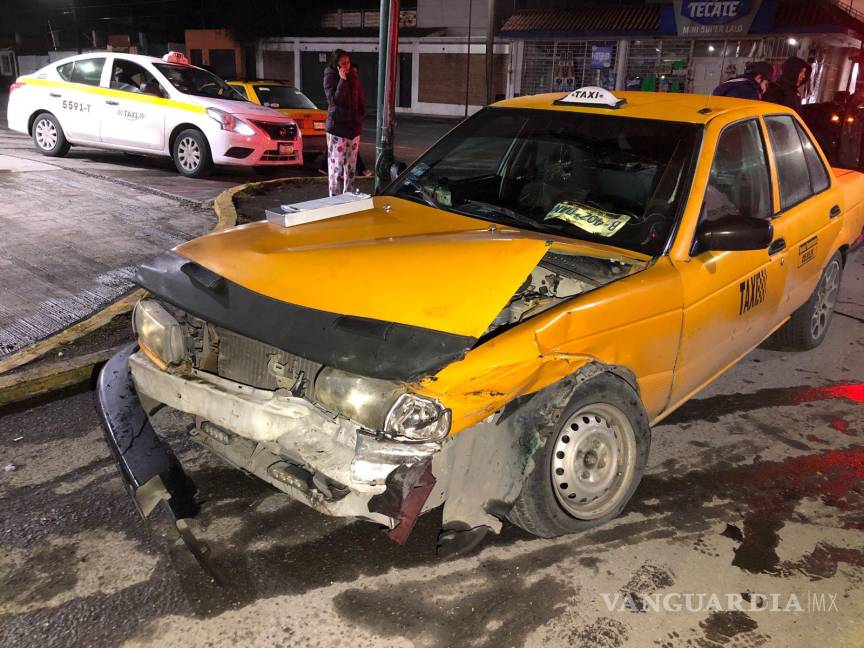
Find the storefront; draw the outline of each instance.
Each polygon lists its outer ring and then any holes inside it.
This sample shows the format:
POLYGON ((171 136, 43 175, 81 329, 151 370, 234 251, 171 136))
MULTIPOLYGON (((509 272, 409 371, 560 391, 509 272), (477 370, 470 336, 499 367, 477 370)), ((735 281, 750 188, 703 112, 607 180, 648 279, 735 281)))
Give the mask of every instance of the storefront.
POLYGON ((814 69, 809 86, 804 90, 806 102, 825 100, 854 84, 855 66, 864 33, 864 16, 854 15, 829 0, 788 1, 768 0, 741 0, 717 2, 712 0, 677 0, 671 3, 636 4, 516 13, 502 27, 501 36, 511 41, 512 85, 515 95, 568 90, 584 85, 597 85, 605 88, 669 92, 710 93, 720 82, 743 72, 747 62, 761 59, 773 63, 778 70, 786 58, 794 55, 809 61, 814 69))

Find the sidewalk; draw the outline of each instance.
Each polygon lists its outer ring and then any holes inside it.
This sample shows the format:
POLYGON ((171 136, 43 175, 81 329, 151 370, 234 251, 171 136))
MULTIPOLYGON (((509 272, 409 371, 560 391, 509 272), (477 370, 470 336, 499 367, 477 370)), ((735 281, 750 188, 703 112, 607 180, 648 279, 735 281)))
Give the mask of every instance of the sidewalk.
POLYGON ((212 211, 160 196, 141 192, 101 179, 88 177, 45 164, 0 155, 0 231, 4 232, 0 240, 0 359, 85 318, 131 290, 134 267, 145 259, 210 230, 215 221, 212 211))

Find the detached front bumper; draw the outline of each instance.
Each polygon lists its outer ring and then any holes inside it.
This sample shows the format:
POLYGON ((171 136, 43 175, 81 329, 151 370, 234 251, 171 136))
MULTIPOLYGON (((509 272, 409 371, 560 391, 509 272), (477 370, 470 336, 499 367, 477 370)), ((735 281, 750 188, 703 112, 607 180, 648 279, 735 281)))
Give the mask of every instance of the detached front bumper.
POLYGON ((103 425, 106 440, 118 465, 126 486, 139 512, 146 519, 158 505, 175 520, 194 516, 198 509, 194 498, 196 491, 194 484, 185 473, 173 452, 156 434, 136 394, 129 368, 129 359, 137 350, 137 344, 133 343, 123 349, 108 361, 100 373, 97 388, 97 406, 103 425))
MULTIPOLYGON (((359 432, 357 425, 344 418, 328 415, 304 399, 250 387, 195 370, 181 375, 162 370, 132 345, 113 358, 99 375, 98 400, 107 440, 141 514, 147 517, 153 501, 168 500, 177 518, 194 513, 194 487, 170 449, 155 433, 139 400, 158 402, 194 416, 197 424, 192 438, 236 466, 251 473, 320 512, 332 516, 361 518, 394 528, 404 516, 397 506, 378 506, 375 499, 392 498, 393 475, 402 475, 411 467, 413 479, 430 481, 433 456, 441 449, 437 444, 409 444, 387 441, 359 432), (424 464, 429 470, 418 470, 424 464)), ((424 511, 441 503, 441 499, 424 497, 421 503, 424 511)))

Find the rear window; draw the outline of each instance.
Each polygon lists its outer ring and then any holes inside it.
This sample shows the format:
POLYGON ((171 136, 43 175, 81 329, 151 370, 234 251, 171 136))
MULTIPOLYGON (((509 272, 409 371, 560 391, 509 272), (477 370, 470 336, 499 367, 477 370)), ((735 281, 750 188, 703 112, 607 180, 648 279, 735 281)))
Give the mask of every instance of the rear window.
POLYGON ((272 108, 287 109, 315 109, 316 107, 302 92, 293 87, 281 85, 268 85, 266 86, 255 86, 254 89, 261 104, 272 108))
POLYGON ((105 61, 105 58, 89 58, 75 61, 69 80, 72 82, 95 86, 99 86, 105 61))

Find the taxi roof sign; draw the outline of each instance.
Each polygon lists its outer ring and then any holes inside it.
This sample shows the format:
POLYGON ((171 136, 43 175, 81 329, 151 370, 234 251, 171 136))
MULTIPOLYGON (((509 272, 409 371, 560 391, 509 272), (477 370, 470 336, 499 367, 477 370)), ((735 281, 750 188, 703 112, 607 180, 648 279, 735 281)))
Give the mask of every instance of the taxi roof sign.
POLYGON ((162 60, 168 63, 183 65, 189 65, 189 62, 187 58, 183 53, 175 51, 170 51, 162 57, 162 60))
POLYGON ((574 105, 600 107, 604 107, 616 109, 626 103, 626 99, 616 97, 613 93, 603 88, 595 86, 586 86, 574 90, 564 97, 555 101, 554 104, 559 105, 574 105))

